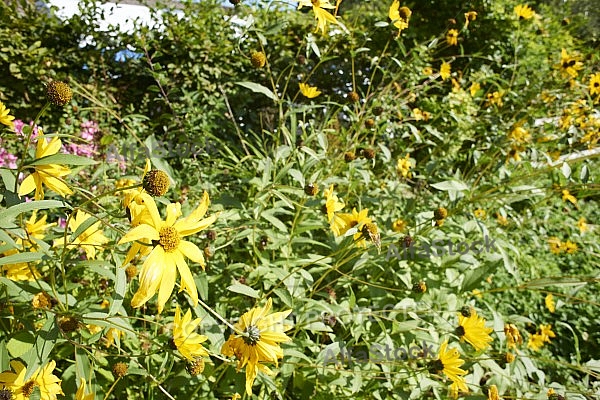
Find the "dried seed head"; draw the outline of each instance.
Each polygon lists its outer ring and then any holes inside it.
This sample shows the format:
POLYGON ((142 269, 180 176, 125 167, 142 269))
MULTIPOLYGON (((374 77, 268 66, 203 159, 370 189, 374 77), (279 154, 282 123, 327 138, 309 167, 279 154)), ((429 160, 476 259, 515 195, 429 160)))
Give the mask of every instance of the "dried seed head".
POLYGON ((257 52, 256 51, 251 54, 251 64, 255 69, 263 68, 266 64, 267 59, 265 53, 261 51, 257 52))
POLYGON ((349 162, 347 163, 354 161, 356 158, 355 154, 352 152, 347 152, 344 154, 344 158, 345 162, 349 162))
POLYGON ((128 369, 128 365, 126 363, 122 362, 117 362, 119 363, 114 364, 112 368, 112 372, 113 374, 116 378, 120 378, 124 377, 127 373, 128 369))
POLYGON ((360 97, 358 93, 354 91, 350 92, 349 92, 347 96, 349 100, 350 101, 355 103, 359 101, 360 99, 360 97))
POLYGON ((195 376, 199 375, 203 372, 205 368, 205 364, 204 359, 200 357, 201 358, 195 358, 194 360, 187 363, 186 368, 187 371, 190 375, 195 376))
POLYGON ((46 91, 47 97, 50 102, 54 105, 61 107, 65 105, 71 101, 73 93, 69 85, 66 83, 58 81, 51 81, 47 86, 46 91))
POLYGON ((419 294, 425 293, 427 289, 426 283, 423 281, 419 281, 413 285, 412 290, 414 293, 419 294))
POLYGON ((448 216, 448 212, 446 208, 442 207, 438 207, 434 212, 434 217, 436 220, 440 220, 444 219, 448 216))
POLYGON ((315 196, 318 192, 319 191, 318 186, 313 183, 309 183, 304 187, 304 191, 307 195, 311 196, 315 196))
POLYGON ((40 292, 35 295, 34 296, 32 300, 32 305, 34 309, 38 309, 42 308, 49 309, 57 302, 47 293, 45 292, 40 292))
POLYGON ((363 157, 367 159, 374 159, 376 154, 375 150, 370 148, 366 148, 368 149, 363 149, 362 154, 363 157))
POLYGON ((138 272, 138 268, 134 265, 130 264, 125 270, 128 282, 130 281, 137 276, 138 272))
POLYGON ((79 324, 78 320, 74 317, 63 317, 59 319, 58 325, 60 329, 64 332, 71 332, 75 331, 79 328, 79 324))
POLYGON ((372 129, 375 125, 375 120, 372 118, 367 118, 369 119, 365 120, 365 127, 368 129, 372 129))
POLYGON ((143 179, 142 185, 145 190, 152 196, 161 196, 165 194, 168 190, 170 185, 170 180, 168 176, 164 171, 158 170, 153 169, 146 173, 143 179))

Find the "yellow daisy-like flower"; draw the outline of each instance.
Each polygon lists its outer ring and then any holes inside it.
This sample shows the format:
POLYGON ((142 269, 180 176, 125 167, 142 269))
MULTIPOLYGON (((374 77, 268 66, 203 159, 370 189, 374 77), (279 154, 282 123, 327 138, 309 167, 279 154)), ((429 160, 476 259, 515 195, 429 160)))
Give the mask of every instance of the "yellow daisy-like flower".
POLYGON ((319 91, 317 87, 313 87, 309 85, 304 83, 299 83, 299 88, 301 92, 305 97, 310 98, 314 98, 320 95, 322 91, 319 91))
MULTIPOLYGON (((328 222, 331 224, 336 223, 336 227, 340 222, 335 217, 335 213, 343 209, 345 205, 342 201, 339 200, 338 196, 334 194, 334 186, 332 183, 329 188, 324 191, 324 196, 326 201, 325 206, 325 211, 327 215, 328 222)), ((333 230, 333 224, 332 227, 333 230)))
POLYGON ((578 221, 577 225, 579 229, 582 234, 588 231, 588 225, 587 225, 585 217, 581 217, 578 221))
POLYGON ((595 95, 599 95, 600 97, 600 73, 595 73, 590 76, 589 87, 589 91, 591 96, 595 95))
POLYGON ((481 220, 486 218, 486 211, 480 208, 479 208, 475 210, 474 209, 474 214, 475 218, 479 219, 481 220))
POLYGON ((551 326, 550 324, 540 324, 539 331, 540 329, 540 334, 544 339, 546 342, 550 342, 550 338, 555 338, 556 336, 554 332, 552 331, 551 326))
POLYGON ((451 74, 451 65, 448 63, 444 61, 441 65, 440 70, 440 76, 441 76, 443 80, 445 80, 449 78, 451 74))
POLYGON ((400 32, 408 27, 409 20, 411 15, 412 15, 412 11, 407 7, 400 7, 400 3, 399 0, 394 0, 388 11, 388 15, 394 26, 399 29, 400 32))
POLYGON ((545 298, 545 305, 548 310, 552 313, 556 312, 555 311, 555 305, 554 301, 553 296, 550 292, 545 298))
POLYGON ((340 213, 339 216, 343 221, 343 226, 340 228, 339 235, 343 235, 349 230, 356 227, 357 231, 353 237, 357 245, 362 247, 366 245, 362 232, 362 229, 365 224, 369 224, 373 222, 369 216, 368 218, 368 209, 364 209, 359 212, 354 208, 351 213, 340 213))
POLYGON ((496 216, 498 224, 503 226, 507 226, 509 222, 507 217, 499 213, 497 213, 496 216))
POLYGON ((477 350, 485 350, 493 339, 489 334, 494 329, 485 327, 485 319, 478 316, 475 310, 473 309, 468 317, 466 317, 459 313, 459 325, 456 329, 456 334, 463 340, 465 340, 473 346, 477 350))
POLYGON ((422 75, 427 76, 431 76, 433 73, 433 69, 431 67, 427 66, 428 67, 423 68, 422 72, 421 70, 422 75))
MULTIPOLYGON (((34 200, 40 200, 44 198, 43 184, 60 195, 65 196, 72 193, 71 189, 67 186, 61 178, 71 173, 71 170, 67 167, 56 164, 37 164, 32 167, 35 170, 28 176, 22 182, 18 193, 20 197, 28 194, 35 190, 34 200)), ((36 152, 35 156, 36 160, 58 153, 62 145, 61 140, 56 136, 47 142, 41 129, 38 129, 37 144, 36 152)))
POLYGON ((398 219, 392 223, 392 230, 395 232, 402 232, 406 229, 407 225, 406 221, 405 221, 402 219, 398 219))
POLYGON ((35 240, 44 240, 46 230, 51 227, 56 225, 56 223, 47 224, 47 215, 42 216, 38 221, 37 218, 37 210, 34 210, 29 220, 25 224, 25 230, 28 237, 23 241, 25 245, 35 247, 35 240))
POLYGON ((535 12, 527 5, 517 5, 514 9, 514 13, 516 14, 519 19, 531 19, 535 14, 535 12))
POLYGON ((132 307, 137 308, 142 307, 158 290, 158 309, 160 313, 171 294, 175 285, 177 270, 181 276, 181 286, 180 291, 186 291, 190 296, 195 306, 198 301, 198 292, 191 272, 186 262, 185 257, 205 267, 203 252, 193 243, 181 238, 197 233, 211 225, 217 218, 217 214, 207 218, 203 218, 208 209, 209 203, 208 193, 204 192, 203 199, 197 208, 188 217, 177 219, 182 215, 180 203, 172 203, 167 206, 167 212, 166 221, 161 219, 156 204, 148 194, 145 202, 151 217, 151 221, 147 221, 133 228, 120 240, 118 244, 141 240, 149 240, 156 244, 144 262, 140 275, 140 285, 131 302, 132 307))
POLYGON ((496 92, 488 93, 486 96, 486 106, 489 106, 494 105, 498 107, 502 107, 503 105, 502 96, 503 98, 503 93, 498 91, 494 91, 496 92))
POLYGON ((188 310, 182 319, 180 307, 178 305, 175 312, 173 334, 173 342, 181 354, 187 359, 191 361, 199 357, 208 356, 208 353, 201 343, 205 342, 208 338, 195 332, 195 330, 202 320, 199 318, 192 320, 191 310, 188 310))
POLYGON ((527 347, 535 351, 538 351, 544 344, 544 337, 536 333, 531 335, 530 336, 528 340, 527 347))
POLYGON ((519 346, 524 342, 517 327, 513 324, 505 324, 504 328, 504 332, 507 340, 507 345, 509 349, 511 348, 516 349, 518 344, 519 346))
POLYGON ((457 392, 459 391, 468 392, 468 388, 465 381, 464 376, 468 372, 459 367, 464 364, 464 360, 460 359, 460 354, 456 348, 447 349, 448 341, 446 340, 441 344, 437 359, 430 362, 429 367, 430 372, 439 374, 442 373, 446 375, 453 383, 451 389, 457 392))
POLYGON ((84 378, 80 378, 80 385, 76 393, 76 395, 75 400, 93 400, 95 399, 95 395, 94 393, 86 394, 88 395, 85 394, 86 390, 86 381, 84 378))
POLYGON ((283 351, 279 345, 292 339, 284 333, 292 327, 283 323, 292 310, 269 314, 272 307, 272 300, 268 299, 264 307, 256 307, 242 315, 239 321, 234 327, 237 333, 231 335, 222 347, 221 351, 224 356, 234 356, 238 359, 237 370, 246 367, 246 392, 251 396, 253 383, 259 370, 271 375, 270 370, 260 363, 265 362, 273 362, 277 368, 279 358, 283 358, 283 351))
POLYGON ((24 364, 19 361, 14 360, 9 363, 15 372, 9 371, 2 372, 0 375, 0 383, 12 392, 11 400, 28 400, 36 387, 39 388, 41 400, 56 400, 58 394, 64 395, 61 388, 61 380, 52 373, 56 365, 56 361, 51 361, 42 368, 37 369, 29 380, 25 381, 26 368, 24 364))
POLYGON ((577 244, 569 240, 565 241, 567 242, 562 243, 561 248, 561 250, 565 251, 567 254, 571 254, 575 253, 578 249, 578 248, 577 244))
POLYGON ((397 173, 403 178, 408 178, 412 177, 410 169, 413 167, 410 158, 410 154, 406 154, 404 158, 402 158, 398 159, 396 167, 397 173))
MULTIPOLYGON (((96 248, 102 248, 104 244, 108 243, 109 239, 103 234, 101 227, 101 221, 97 220, 92 225, 80 233, 78 237, 74 239, 72 243, 68 243, 66 247, 75 247, 82 248, 85 252, 87 259, 96 259, 96 248)), ((81 210, 79 210, 69 219, 68 228, 71 232, 76 232, 78 228, 90 218, 95 219, 95 217, 81 210)), ((64 239, 57 239, 54 244, 56 246, 62 246, 64 243, 64 239)))
POLYGON ((325 35, 327 22, 340 25, 338 20, 330 13, 325 9, 335 9, 336 7, 328 2, 330 0, 299 0, 298 9, 299 9, 305 6, 312 7, 317 21, 317 26, 315 32, 321 31, 325 35))
POLYGON ((10 115, 10 109, 7 109, 5 105, 0 101, 0 123, 5 125, 11 128, 13 128, 13 121, 15 118, 14 116, 10 115))
MULTIPOLYGON (((20 262, 19 263, 7 264, 0 266, 0 271, 2 275, 11 280, 16 281, 33 281, 40 278, 41 276, 39 272, 32 263, 20 262)), ((15 249, 9 249, 0 254, 2 256, 8 256, 20 253, 15 249)))
POLYGON ((551 237, 548 239, 548 243, 550 247, 551 252, 554 254, 559 254, 561 253, 563 248, 563 244, 561 240, 559 238, 555 237, 551 237))
POLYGON ((583 64, 580 60, 580 57, 577 55, 569 55, 564 47, 561 51, 561 60, 559 66, 563 76, 568 76, 572 78, 577 78, 579 70, 583 69, 583 64))
POLYGON ((446 34, 446 40, 448 45, 452 46, 456 46, 458 43, 458 37, 459 33, 458 30, 454 29, 450 29, 446 34))

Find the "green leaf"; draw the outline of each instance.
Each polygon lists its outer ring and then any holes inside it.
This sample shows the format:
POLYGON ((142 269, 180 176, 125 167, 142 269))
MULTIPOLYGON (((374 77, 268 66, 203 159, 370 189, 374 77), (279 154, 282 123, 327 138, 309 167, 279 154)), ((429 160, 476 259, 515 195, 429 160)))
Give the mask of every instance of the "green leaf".
POLYGON ((31 332, 25 331, 21 331, 14 335, 9 341, 6 346, 7 349, 13 359, 21 357, 24 354, 31 349, 35 341, 35 336, 31 332))
POLYGON ((17 228, 18 226, 11 224, 12 220, 17 216, 23 213, 35 210, 49 209, 66 208, 72 209, 70 205, 63 201, 53 200, 41 200, 39 201, 34 201, 26 203, 21 203, 17 205, 9 207, 9 208, 0 212, 0 227, 6 229, 17 228))
POLYGON ((48 362, 50 353, 54 347, 58 338, 59 332, 59 328, 53 315, 49 313, 49 317, 42 329, 38 332, 35 344, 32 349, 27 352, 22 358, 27 366, 27 371, 25 377, 26 380, 32 377, 33 373, 40 367, 44 365, 48 362))
POLYGON ((234 83, 238 85, 247 88, 256 93, 264 94, 266 96, 275 101, 278 101, 278 97, 271 90, 264 86, 256 83, 244 81, 242 82, 236 82, 234 83))
POLYGON ((33 262, 41 260, 44 254, 39 252, 27 252, 25 253, 20 253, 7 256, 3 256, 0 260, 0 266, 3 265, 11 264, 24 263, 33 262))
POLYGON ((111 316, 116 314, 121 309, 127 287, 127 279, 125 269, 117 266, 115 272, 116 277, 113 298, 108 314, 111 316))
POLYGON ((439 190, 444 191, 464 191, 469 190, 469 187, 464 183, 457 180, 446 180, 448 181, 444 181, 433 184, 431 184, 431 186, 439 190))
POLYGON ((246 285, 240 284, 241 283, 237 283, 228 287, 227 286, 227 290, 254 298, 258 298, 260 297, 258 291, 257 291, 246 285))
POLYGON ((69 165, 92 165, 97 164, 97 161, 89 158, 68 154, 55 154, 48 156, 44 157, 35 160, 27 164, 27 166, 44 165, 50 164, 69 165))

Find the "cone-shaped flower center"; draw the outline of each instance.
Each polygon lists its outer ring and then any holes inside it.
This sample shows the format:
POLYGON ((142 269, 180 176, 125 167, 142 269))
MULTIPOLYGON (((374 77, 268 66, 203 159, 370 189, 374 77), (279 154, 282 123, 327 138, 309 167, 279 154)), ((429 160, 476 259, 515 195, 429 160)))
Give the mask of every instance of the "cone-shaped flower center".
POLYGON ((455 334, 456 332, 457 336, 461 337, 465 335, 465 330, 463 326, 458 326, 455 330, 455 334))
POLYGON ((164 171, 158 170, 151 170, 144 176, 143 183, 143 187, 150 195, 155 196, 161 196, 165 194, 168 190, 170 185, 169 177, 164 171))
POLYGON ((434 360, 429 363, 429 369, 430 373, 440 373, 443 371, 444 367, 443 363, 442 361, 438 359, 439 360, 434 360))
POLYGON ((249 325, 251 326, 248 326, 245 332, 248 335, 243 337, 244 342, 249 345, 255 345, 260 339, 260 331, 258 327, 254 325, 249 325))
POLYGON ((28 381, 23 385, 21 390, 24 397, 29 398, 33 392, 35 387, 35 382, 33 381, 28 381))
POLYGON ((173 251, 179 247, 180 239, 178 233, 176 229, 172 227, 162 227, 159 232, 160 240, 159 238, 159 243, 167 253, 173 251))

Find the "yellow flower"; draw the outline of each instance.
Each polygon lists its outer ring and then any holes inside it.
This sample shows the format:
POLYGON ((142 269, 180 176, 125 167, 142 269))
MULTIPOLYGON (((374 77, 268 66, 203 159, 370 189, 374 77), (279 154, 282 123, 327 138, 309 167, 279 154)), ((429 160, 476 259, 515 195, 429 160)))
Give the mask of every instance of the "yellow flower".
POLYGON ((561 60, 559 66, 561 70, 563 76, 569 76, 572 78, 576 78, 578 75, 578 71, 583 68, 583 64, 580 60, 580 57, 576 55, 569 55, 564 47, 561 52, 561 60))
POLYGON ((368 209, 364 209, 359 212, 353 207, 352 213, 340 213, 339 216, 343 221, 343 225, 339 231, 339 235, 343 235, 349 230, 355 227, 357 231, 354 235, 353 238, 358 246, 365 246, 366 244, 362 232, 363 225, 372 223, 371 217, 368 217, 368 209))
POLYGON ((486 217, 486 211, 482 209, 478 208, 479 209, 474 210, 474 214, 475 218, 480 219, 485 219, 486 217))
POLYGON ((475 82, 471 85, 469 90, 472 97, 475 97, 478 92, 481 88, 480 84, 476 82, 475 82))
POLYGON ((405 154, 407 155, 403 158, 398 159, 396 167, 396 169, 399 175, 403 178, 410 178, 411 174, 410 170, 412 166, 410 159, 410 154, 405 154))
POLYGON ((241 395, 238 393, 234 393, 236 394, 232 395, 231 400, 239 400, 241 399, 241 395))
POLYGON ((45 236, 45 231, 49 228, 56 225, 56 223, 47 224, 47 215, 42 216, 38 221, 37 218, 37 210, 34 210, 29 220, 25 224, 25 230, 27 234, 27 238, 25 240, 30 246, 35 247, 35 241, 31 239, 43 240, 45 236))
POLYGON ((508 225, 508 221, 507 217, 506 217, 499 213, 496 214, 498 224, 504 226, 508 225))
POLYGON ((328 222, 331 224, 338 222, 340 222, 335 220, 335 213, 343 209, 345 204, 339 200, 338 196, 334 194, 334 186, 332 183, 329 188, 324 191, 324 196, 326 201, 325 208, 327 215, 328 222))
POLYGON ((392 230, 395 232, 402 232, 406 229, 407 225, 406 221, 405 221, 401 219, 397 219, 397 220, 393 222, 392 226, 392 230))
POLYGON ((600 95, 600 73, 595 73, 590 76, 589 89, 590 94, 591 96, 596 95, 600 95))
MULTIPOLYGON (((25 178, 21 184, 18 194, 22 196, 29 194, 35 189, 35 200, 40 200, 44 198, 44 191, 42 185, 43 183, 49 188, 62 196, 64 196, 72 193, 71 189, 63 182, 62 177, 70 174, 71 170, 67 167, 56 164, 38 164, 33 166, 34 172, 25 178)), ((36 154, 35 156, 36 160, 52 155, 57 154, 61 148, 62 144, 60 140, 57 136, 53 137, 50 142, 46 142, 45 136, 40 128, 38 130, 36 154)))
MULTIPOLYGON (((16 281, 33 281, 40 278, 41 276, 39 272, 32 263, 21 262, 17 263, 7 264, 0 266, 0 271, 2 275, 11 280, 16 281)), ((15 249, 9 249, 0 254, 2 256, 8 256, 16 254, 19 254, 19 251, 15 249)))
POLYGON ((465 23, 464 28, 465 30, 467 28, 470 22, 475 21, 477 16, 477 12, 473 11, 470 11, 464 14, 465 19, 465 23))
POLYGON ((422 73, 423 75, 428 76, 429 76, 433 74, 433 70, 430 66, 423 68, 422 73))
POLYGON ((472 292, 471 292, 474 297, 478 298, 482 298, 483 296, 480 290, 478 289, 473 289, 472 292))
POLYGON ((456 330, 457 335, 463 340, 465 340, 473 346, 477 350, 483 350, 489 347, 489 343, 493 340, 489 334, 494 329, 485 327, 485 319, 478 316, 475 310, 473 309, 469 318, 459 313, 459 326, 456 330))
POLYGON ((537 333, 531 335, 528 341, 528 347, 534 350, 534 351, 538 351, 545 343, 550 343, 550 338, 554 338, 556 337, 555 333, 551 330, 551 326, 549 323, 548 325, 540 324, 540 326, 537 333))
POLYGON ((200 264, 204 269, 205 263, 202 251, 193 243, 182 239, 183 237, 197 233, 211 225, 217 218, 217 214, 207 218, 203 218, 208 209, 209 203, 208 193, 204 192, 203 199, 196 209, 187 217, 177 220, 181 215, 181 207, 179 203, 172 203, 167 206, 167 215, 165 221, 161 220, 156 204, 148 194, 146 204, 152 220, 143 223, 133 228, 120 240, 118 244, 141 240, 150 240, 156 244, 144 262, 140 275, 140 285, 131 302, 132 307, 137 308, 142 307, 158 290, 158 309, 160 313, 171 294, 175 285, 177 270, 181 276, 181 286, 180 291, 186 291, 190 296, 195 306, 198 301, 198 292, 191 272, 186 262, 185 257, 200 264))
POLYGON ((11 400, 28 400, 36 387, 39 388, 41 400, 56 400, 58 394, 64 395, 61 388, 61 380, 52 373, 56 365, 56 361, 50 361, 45 367, 37 369, 29 380, 25 381, 26 368, 24 364, 19 361, 14 360, 9 363, 15 372, 5 371, 0 374, 0 383, 12 392, 11 400))
POLYGON ((314 98, 320 95, 322 91, 319 91, 317 87, 313 87, 308 85, 309 84, 301 83, 300 82, 299 87, 301 92, 305 97, 310 98, 314 98))
POLYGON ((564 251, 569 254, 571 254, 575 253, 578 249, 578 248, 577 244, 572 242, 569 240, 565 241, 567 242, 562 243, 561 248, 564 251))
POLYGON ((486 96, 487 98, 486 105, 488 106, 495 105, 499 107, 503 106, 502 96, 503 96, 502 92, 496 91, 492 93, 488 93, 486 96))
POLYGON ((208 338, 195 332, 195 330, 202 320, 199 318, 191 320, 192 317, 191 310, 188 310, 185 315, 181 319, 181 311, 178 305, 175 312, 173 334, 173 342, 181 354, 187 359, 191 361, 199 357, 208 356, 208 353, 201 343, 205 342, 208 338))
POLYGON ((116 344, 120 347, 120 340, 122 336, 124 336, 125 332, 117 328, 109 328, 106 334, 104 346, 108 348, 116 344))
MULTIPOLYGON (((74 247, 81 248, 85 251, 87 259, 95 259, 97 247, 101 249, 109 240, 103 233, 101 229, 101 221, 97 220, 74 239, 72 243, 68 243, 66 247, 74 247)), ((95 219, 95 217, 79 209, 69 220, 68 228, 72 232, 76 232, 79 227, 90 219, 95 219)), ((61 246, 65 243, 63 238, 55 240, 54 246, 61 246)))
POLYGON ((488 389, 488 400, 502 400, 502 399, 499 395, 498 390, 496 385, 490 385, 488 389))
POLYGON ((446 40, 448 45, 452 46, 456 46, 458 43, 458 37, 459 33, 458 30, 454 29, 450 29, 447 33, 446 36, 446 40))
POLYGON ((438 355, 438 358, 430 363, 430 372, 435 373, 444 373, 453 383, 452 390, 458 393, 458 391, 468 392, 468 388, 465 381, 464 376, 468 372, 459 367, 464 364, 464 360, 460 359, 460 354, 456 348, 447 349, 448 341, 446 340, 441 344, 438 355))
POLYGON ((582 234, 588 231, 588 225, 587 225, 585 217, 581 217, 578 221, 577 225, 579 229, 582 234))
POLYGON ((271 371, 260 362, 273 362, 277 368, 279 358, 283 358, 283 351, 280 347, 280 343, 292 340, 284 333, 292 327, 283 323, 292 310, 269 314, 272 307, 272 300, 268 299, 264 307, 255 307, 241 316, 239 322, 234 326, 236 333, 231 335, 222 347, 221 351, 224 356, 234 356, 238 359, 237 370, 246 367, 246 391, 249 396, 252 392, 252 386, 259 370, 270 375, 271 371))
POLYGON ((5 125, 11 128, 13 128, 13 122, 12 122, 15 118, 14 116, 10 115, 10 109, 7 109, 5 105, 0 101, 0 123, 5 125))
POLYGON ((394 0, 388 11, 388 15, 393 24, 400 32, 408 27, 409 20, 413 12, 407 7, 400 7, 400 3, 399 0, 394 0))
POLYGON ((509 139, 517 143, 526 143, 530 141, 531 137, 531 136, 528 131, 523 128, 520 126, 516 126, 508 135, 509 139))
POLYGON ((563 244, 561 240, 559 238, 555 237, 550 237, 548 240, 551 252, 554 254, 559 254, 562 252, 563 248, 563 244))
POLYGON ((451 74, 451 65, 448 63, 444 61, 441 65, 440 70, 440 76, 441 76, 443 80, 445 80, 449 78, 451 74))
POLYGON ((299 9, 305 6, 312 7, 317 21, 317 26, 315 32, 321 30, 323 34, 325 34, 326 28, 326 23, 340 24, 338 20, 331 14, 324 9, 335 9, 336 7, 328 2, 330 0, 299 0, 298 9, 299 9))
POLYGON ((517 5, 514 9, 515 14, 516 14, 519 19, 531 19, 535 14, 535 12, 527 5, 517 5))
POLYGON ((574 196, 570 194, 569 190, 565 189, 563 190, 562 191, 562 200, 564 201, 568 201, 575 205, 577 205, 577 200, 574 196))
POLYGON ((504 328, 504 332, 507 340, 507 345, 509 349, 511 348, 516 349, 518 344, 519 346, 524 342, 517 327, 513 324, 505 324, 504 328))
POLYGON ((544 345, 544 341, 542 336, 536 333, 529 336, 527 347, 535 351, 537 351, 544 345))
POLYGON ((554 301, 553 296, 550 292, 545 298, 545 305, 548 310, 552 313, 556 312, 555 311, 555 305, 554 301))
POLYGON ((95 399, 95 395, 94 393, 86 394, 88 395, 85 394, 86 390, 86 381, 84 378, 80 378, 80 385, 76 393, 76 395, 75 400, 93 400, 95 399))

